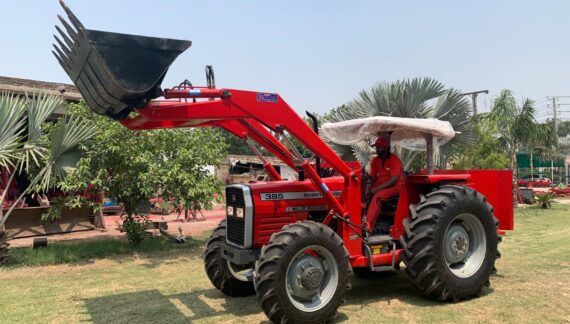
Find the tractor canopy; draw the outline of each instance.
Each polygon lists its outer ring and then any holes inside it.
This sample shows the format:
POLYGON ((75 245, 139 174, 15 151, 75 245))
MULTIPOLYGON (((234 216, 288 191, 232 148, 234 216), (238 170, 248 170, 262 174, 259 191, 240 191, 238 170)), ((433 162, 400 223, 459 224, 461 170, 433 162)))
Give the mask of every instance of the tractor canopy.
POLYGON ((445 144, 455 136, 455 132, 449 122, 431 118, 422 119, 418 118, 409 118, 378 116, 365 118, 356 119, 333 123, 324 123, 321 128, 323 135, 332 142, 343 145, 352 145, 369 138, 376 138, 380 132, 391 132, 391 142, 411 150, 426 150, 426 136, 432 136, 435 145, 441 146, 445 144))
POLYGON ((162 96, 160 85, 169 67, 177 57, 191 45, 191 41, 150 37, 116 33, 85 29, 81 23, 64 2, 59 1, 67 14, 71 25, 58 15, 61 22, 66 32, 56 26, 61 38, 54 36, 59 46, 54 45, 54 54, 63 68, 77 87, 88 105, 94 112, 117 119, 125 118, 133 109, 144 107, 149 100, 162 96))

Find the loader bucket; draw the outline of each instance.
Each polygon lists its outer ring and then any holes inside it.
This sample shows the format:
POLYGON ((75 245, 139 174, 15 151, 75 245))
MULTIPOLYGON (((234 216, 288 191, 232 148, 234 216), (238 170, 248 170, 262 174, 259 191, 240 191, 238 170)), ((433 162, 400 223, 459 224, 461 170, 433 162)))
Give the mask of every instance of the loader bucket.
POLYGON ((144 107, 150 100, 161 96, 162 92, 160 85, 169 67, 177 57, 191 45, 190 41, 131 35, 85 29, 81 23, 63 1, 59 1, 67 14, 70 24, 57 15, 67 33, 55 26, 62 39, 54 35, 59 47, 54 44, 55 51, 52 51, 63 68, 77 87, 88 105, 94 112, 116 119, 123 119, 134 109, 144 107))

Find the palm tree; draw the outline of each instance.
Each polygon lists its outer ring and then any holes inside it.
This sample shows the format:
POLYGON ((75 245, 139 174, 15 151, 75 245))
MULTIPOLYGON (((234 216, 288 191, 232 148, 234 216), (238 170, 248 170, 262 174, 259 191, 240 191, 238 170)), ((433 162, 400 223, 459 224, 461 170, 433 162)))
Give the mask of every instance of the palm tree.
MULTIPOLYGON (((0 93, 0 99, 0 163, 0 171, 9 175, 7 182, 3 184, 3 188, 10 188, 17 174, 24 172, 31 177, 30 183, 16 199, 6 213, 0 208, 0 264, 5 262, 7 254, 7 235, 4 230, 4 224, 15 208, 24 197, 36 190, 44 191, 54 186, 54 182, 62 179, 76 164, 79 159, 79 144, 95 135, 95 126, 86 120, 77 118, 62 118, 54 125, 50 127, 44 122, 57 108, 62 107, 65 103, 61 97, 41 93, 35 94, 29 99, 6 93, 0 93)), ((4 204, 7 197, 8 190, 4 190, 0 196, 0 206, 4 204)))
POLYGON ((533 147, 538 149, 534 152, 541 151, 546 155, 555 148, 557 140, 553 131, 549 125, 542 125, 537 123, 535 119, 535 113, 534 102, 530 99, 525 99, 522 106, 517 106, 517 102, 510 90, 504 89, 494 101, 492 109, 490 113, 484 114, 480 117, 492 123, 498 131, 497 138, 507 150, 510 160, 514 178, 517 176, 517 162, 516 155, 517 151, 523 151, 533 147))
POLYGON ((516 155, 517 151, 530 151, 530 153, 538 153, 544 155, 551 155, 557 145, 557 137, 551 126, 538 124, 535 119, 535 114, 534 101, 528 98, 523 101, 522 106, 518 106, 515 98, 510 90, 504 89, 494 101, 491 112, 481 116, 482 120, 492 123, 497 131, 496 135, 498 140, 501 142, 508 154, 511 163, 510 167, 513 173, 513 202, 515 205, 517 200, 516 191, 516 183, 518 166, 516 155))
MULTIPOLYGON (((381 82, 370 89, 361 91, 358 97, 347 104, 334 109, 322 118, 327 122, 338 122, 353 119, 375 116, 386 116, 410 118, 435 118, 450 122, 457 134, 455 138, 440 148, 437 161, 441 168, 445 165, 445 161, 454 156, 457 144, 474 142, 474 134, 471 122, 471 110, 468 100, 456 89, 446 89, 442 83, 431 78, 415 78, 392 82, 381 82)), ((373 152, 367 143, 361 143, 351 146, 344 146, 332 143, 331 145, 343 159, 355 159, 365 164, 370 161, 373 152)), ((397 152, 402 161, 405 170, 409 170, 412 164, 420 158, 422 153, 397 147, 397 152)))
MULTIPOLYGON (((552 125, 548 124, 535 124, 536 129, 533 133, 528 148, 524 149, 530 156, 530 161, 531 175, 533 175, 533 155, 545 160, 553 160, 564 156, 559 148, 558 141, 558 137, 552 125)), ((553 176, 551 181, 554 181, 553 176)))

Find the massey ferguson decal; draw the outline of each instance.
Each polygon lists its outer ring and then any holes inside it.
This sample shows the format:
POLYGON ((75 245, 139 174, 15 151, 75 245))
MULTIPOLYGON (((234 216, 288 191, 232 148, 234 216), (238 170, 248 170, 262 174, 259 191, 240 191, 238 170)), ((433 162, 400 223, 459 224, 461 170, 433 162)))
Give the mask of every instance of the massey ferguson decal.
MULTIPOLYGON (((278 192, 264 193, 260 193, 260 197, 262 201, 290 200, 316 199, 320 199, 323 198, 322 194, 317 191, 313 191, 309 192, 278 192)), ((335 197, 339 197, 342 191, 331 191, 335 197)))
POLYGON ((287 207, 285 210, 285 212, 302 212, 321 211, 325 211, 329 210, 329 207, 325 205, 321 205, 323 206, 297 206, 287 207))

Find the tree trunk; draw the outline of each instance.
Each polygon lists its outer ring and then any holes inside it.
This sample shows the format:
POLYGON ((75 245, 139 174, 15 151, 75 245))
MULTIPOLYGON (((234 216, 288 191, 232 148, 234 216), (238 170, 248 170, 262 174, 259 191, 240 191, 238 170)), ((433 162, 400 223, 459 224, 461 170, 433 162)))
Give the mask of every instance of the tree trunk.
POLYGON ((3 229, 4 228, 0 228, 0 266, 5 264, 8 262, 9 252, 9 248, 10 244, 9 241, 8 232, 3 229))
POLYGON ((517 164, 516 155, 516 148, 515 150, 513 146, 510 151, 511 161, 511 168, 513 173, 513 177, 512 181, 513 185, 513 193, 512 191, 513 199, 513 205, 515 208, 518 204, 518 200, 517 189, 518 185, 517 184, 518 172, 517 168, 518 168, 517 164))
POLYGON ((104 194, 101 194, 99 195, 101 203, 99 207, 95 216, 94 224, 96 228, 100 228, 106 231, 107 230, 104 218, 103 210, 104 194))
POLYGON ((534 181, 534 173, 533 158, 533 154, 531 149, 530 154, 530 161, 531 177, 531 181, 534 181))

